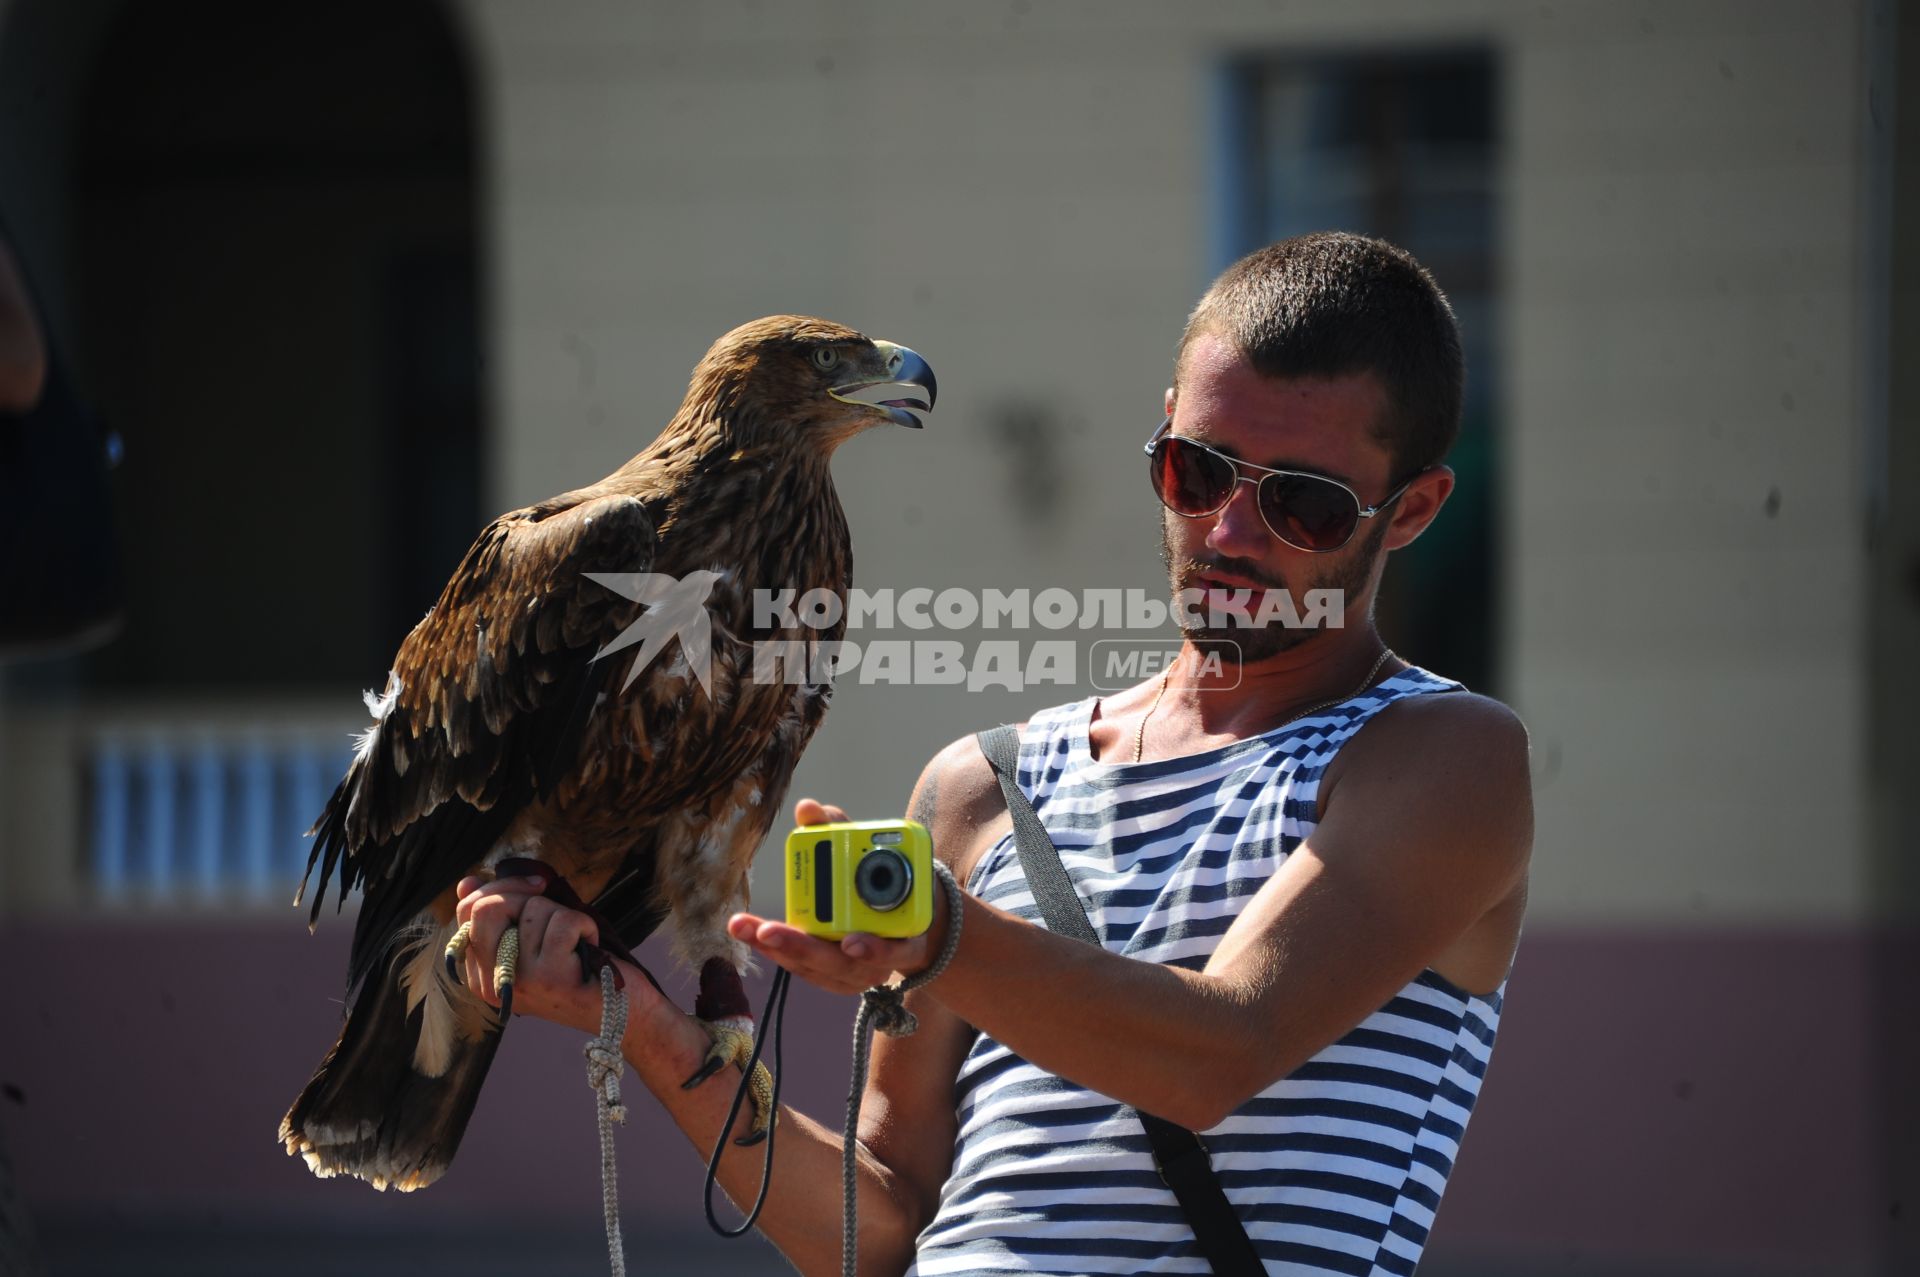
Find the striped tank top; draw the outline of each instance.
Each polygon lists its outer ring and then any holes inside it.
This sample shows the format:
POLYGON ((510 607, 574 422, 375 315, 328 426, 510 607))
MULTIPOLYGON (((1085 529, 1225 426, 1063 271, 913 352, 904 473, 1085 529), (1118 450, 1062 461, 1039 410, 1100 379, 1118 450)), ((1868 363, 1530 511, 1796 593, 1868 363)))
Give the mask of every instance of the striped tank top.
MULTIPOLYGON (((1504 989, 1476 997, 1428 969, 1356 1028, 1203 1134, 1217 1176, 1271 1274, 1411 1275, 1420 1255, 1492 1050, 1504 989)), ((1316 826, 1318 784, 1334 754, 1373 714, 1400 698, 1458 689, 1458 684, 1413 667, 1330 709, 1201 754, 1132 765, 1094 762, 1086 740, 1092 700, 1036 714, 1021 737, 1019 781, 1056 844, 1105 949, 1144 960, 1201 970, 1237 912, 1316 826)), ((1143 1129, 1110 1099, 1038 1069, 984 1033, 977 1036, 956 1078, 957 1133, 952 1171, 909 1273, 922 1277, 988 1273, 1123 1274, 1209 1272, 1172 1193, 1157 1176, 1143 1129)), ((1041 924, 1009 834, 982 858, 967 885, 981 899, 1041 924)))

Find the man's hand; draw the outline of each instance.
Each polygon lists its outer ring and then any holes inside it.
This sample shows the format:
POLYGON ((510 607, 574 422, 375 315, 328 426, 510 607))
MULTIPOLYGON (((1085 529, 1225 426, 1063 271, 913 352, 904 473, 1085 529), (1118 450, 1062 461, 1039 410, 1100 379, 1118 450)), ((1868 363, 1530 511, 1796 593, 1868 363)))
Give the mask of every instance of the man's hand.
MULTIPOLYGON (((888 981, 894 973, 911 974, 931 964, 948 921, 945 892, 935 893, 934 918, 926 934, 902 939, 890 939, 854 932, 836 943, 810 935, 785 923, 745 913, 733 915, 728 924, 729 935, 806 981, 834 993, 855 994, 888 981)), ((795 823, 804 826, 849 820, 845 810, 805 798, 795 804, 795 823)))
MULTIPOLYGON (((597 945, 600 933, 592 918, 538 894, 546 887, 544 877, 504 877, 490 882, 471 875, 458 883, 457 923, 472 922, 471 942, 460 960, 463 984, 491 1006, 500 1006, 499 992, 493 984, 497 944, 508 925, 519 927, 520 951, 513 987, 515 1011, 596 1033, 600 1025, 602 997, 598 983, 583 982, 581 961, 575 947, 582 938, 597 945)), ((620 963, 626 991, 637 1012, 643 999, 661 1000, 659 994, 644 976, 627 964, 620 963)))

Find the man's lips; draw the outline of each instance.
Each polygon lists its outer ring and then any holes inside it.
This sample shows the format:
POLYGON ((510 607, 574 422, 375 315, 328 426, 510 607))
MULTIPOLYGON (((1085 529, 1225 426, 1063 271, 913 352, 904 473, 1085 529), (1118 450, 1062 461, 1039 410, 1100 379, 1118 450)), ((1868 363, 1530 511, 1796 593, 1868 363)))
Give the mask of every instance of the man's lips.
POLYGON ((1270 590, 1286 588, 1280 585, 1273 585, 1227 576, 1210 573, 1201 573, 1192 578, 1194 588, 1209 592, 1230 593, 1236 591, 1244 592, 1256 598, 1270 590))

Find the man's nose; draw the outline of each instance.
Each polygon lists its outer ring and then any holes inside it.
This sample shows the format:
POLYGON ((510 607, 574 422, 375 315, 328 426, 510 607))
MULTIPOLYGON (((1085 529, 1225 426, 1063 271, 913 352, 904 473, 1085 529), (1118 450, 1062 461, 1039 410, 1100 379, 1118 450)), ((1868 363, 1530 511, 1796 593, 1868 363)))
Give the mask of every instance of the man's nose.
POLYGON ((1228 557, 1249 558, 1263 557, 1269 548, 1271 536, 1258 510, 1257 484, 1243 479, 1237 481, 1227 504, 1218 514, 1206 541, 1208 548, 1228 557))

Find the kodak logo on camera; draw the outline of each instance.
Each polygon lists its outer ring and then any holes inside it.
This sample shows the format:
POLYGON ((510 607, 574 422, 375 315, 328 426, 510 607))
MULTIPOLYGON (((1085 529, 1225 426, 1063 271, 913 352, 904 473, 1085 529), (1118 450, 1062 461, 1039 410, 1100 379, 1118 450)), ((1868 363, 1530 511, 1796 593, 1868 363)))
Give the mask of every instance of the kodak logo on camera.
POLYGON ((933 887, 931 838, 925 826, 910 820, 836 823, 795 828, 786 841, 786 921, 794 927, 831 941, 855 932, 899 939, 924 933, 931 924, 933 887))

